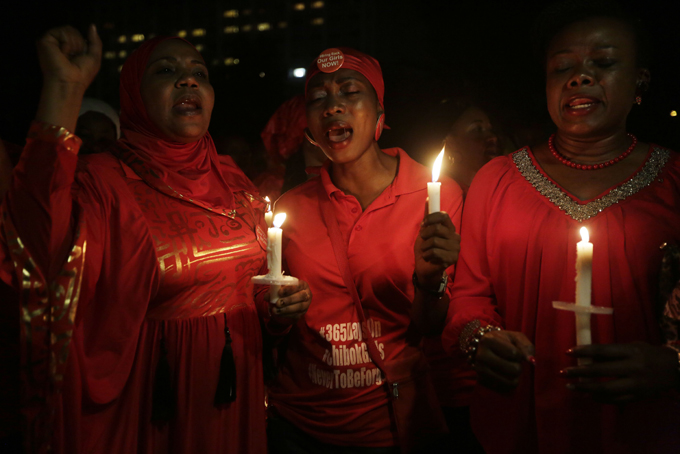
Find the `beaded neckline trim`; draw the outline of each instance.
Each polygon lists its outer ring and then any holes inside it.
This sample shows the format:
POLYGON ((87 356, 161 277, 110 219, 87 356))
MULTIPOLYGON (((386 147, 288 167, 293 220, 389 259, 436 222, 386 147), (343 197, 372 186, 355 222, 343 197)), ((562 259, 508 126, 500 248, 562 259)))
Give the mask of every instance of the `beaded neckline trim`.
POLYGON ((538 192, 573 219, 580 222, 590 219, 609 207, 635 194, 645 187, 650 185, 663 169, 670 156, 670 150, 654 147, 652 153, 642 169, 630 179, 613 189, 602 197, 585 204, 577 203, 560 188, 540 172, 533 163, 526 147, 514 153, 513 160, 520 173, 538 192))

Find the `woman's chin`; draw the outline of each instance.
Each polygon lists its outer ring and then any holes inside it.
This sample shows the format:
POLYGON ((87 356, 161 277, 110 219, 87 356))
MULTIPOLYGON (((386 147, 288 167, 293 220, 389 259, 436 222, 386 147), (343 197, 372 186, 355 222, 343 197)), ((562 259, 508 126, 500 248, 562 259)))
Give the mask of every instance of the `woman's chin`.
POLYGON ((192 127, 190 128, 186 128, 174 129, 170 131, 166 131, 166 135, 173 141, 183 143, 192 143, 198 141, 204 137, 207 131, 207 128, 192 127))

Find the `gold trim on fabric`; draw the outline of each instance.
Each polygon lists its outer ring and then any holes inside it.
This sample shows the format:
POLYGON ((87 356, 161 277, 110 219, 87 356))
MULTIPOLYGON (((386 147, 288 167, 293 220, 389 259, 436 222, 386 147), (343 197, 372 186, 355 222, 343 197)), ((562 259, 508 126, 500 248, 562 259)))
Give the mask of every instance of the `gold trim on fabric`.
POLYGON ((15 273, 20 285, 21 325, 21 369, 23 429, 27 452, 42 452, 49 448, 54 418, 55 395, 59 393, 64 377, 82 283, 87 242, 84 218, 80 218, 74 238, 74 245, 63 268, 48 287, 44 276, 16 231, 7 211, 3 210, 1 227, 15 268, 15 273))
POLYGON ((609 207, 635 194, 645 187, 649 186, 659 175, 670 158, 670 150, 654 147, 653 151, 641 170, 630 179, 615 188, 600 198, 584 204, 578 203, 540 172, 533 163, 526 148, 516 151, 512 158, 517 168, 524 178, 542 195, 573 219, 580 222, 590 219, 609 207))

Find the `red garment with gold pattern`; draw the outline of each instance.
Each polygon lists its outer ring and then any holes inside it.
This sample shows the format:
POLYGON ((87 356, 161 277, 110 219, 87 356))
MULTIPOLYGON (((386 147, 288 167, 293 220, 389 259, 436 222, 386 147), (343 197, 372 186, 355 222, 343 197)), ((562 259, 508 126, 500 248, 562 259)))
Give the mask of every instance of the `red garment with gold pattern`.
POLYGON ((33 451, 44 452, 49 444, 56 453, 159 453, 266 452, 264 392, 261 359, 262 344, 260 320, 254 301, 250 277, 262 273, 265 262, 262 204, 252 196, 253 187, 238 168, 222 165, 222 174, 231 189, 234 202, 231 216, 220 215, 152 188, 131 169, 108 152, 77 159, 78 140, 65 139, 35 123, 3 208, 1 279, 19 289, 30 280, 35 286, 22 293, 22 391, 24 416, 39 423, 29 426, 24 433, 35 435, 33 451), (167 423, 151 423, 151 413, 154 377, 160 352, 160 338, 164 338, 176 401, 176 416, 167 423), (217 407, 213 404, 225 338, 225 319, 231 333, 236 370, 237 396, 234 402, 217 407), (63 342, 47 353, 31 342, 31 336, 46 331, 63 342), (57 279, 72 279, 61 287, 79 290, 79 294, 55 291, 41 298, 40 288, 57 279), (72 320, 49 315, 70 307, 72 320), (29 299, 38 309, 31 313, 25 313, 29 299), (58 273, 69 266, 72 274, 58 273), (57 333, 57 321, 65 326, 57 333), (23 253, 25 262, 17 262, 23 253))

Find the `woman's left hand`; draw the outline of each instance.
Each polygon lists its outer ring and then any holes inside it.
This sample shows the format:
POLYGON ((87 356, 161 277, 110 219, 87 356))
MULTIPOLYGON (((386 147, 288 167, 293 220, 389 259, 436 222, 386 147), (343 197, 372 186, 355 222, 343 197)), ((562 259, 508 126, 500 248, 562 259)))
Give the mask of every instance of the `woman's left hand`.
POLYGON ((420 285, 436 290, 441 282, 443 272, 450 266, 457 262, 460 249, 460 237, 449 215, 444 211, 425 215, 414 246, 415 260, 415 271, 420 285))
MULTIPOLYGON (((286 325, 293 324, 307 312, 312 299, 312 292, 308 285, 305 281, 299 280, 297 285, 290 285, 279 288, 279 299, 271 308, 271 313, 273 321, 280 325, 286 325)), ((269 301, 271 299, 269 295, 266 299, 269 301)))
POLYGON ((595 400, 605 403, 621 404, 659 395, 666 391, 680 387, 680 372, 678 368, 678 353, 671 348, 651 345, 643 342, 626 344, 605 344, 576 347, 567 354, 577 358, 592 358, 593 364, 567 368, 560 373, 566 378, 583 378, 587 379, 610 378, 606 381, 576 381, 567 385, 570 389, 591 394, 595 400))

